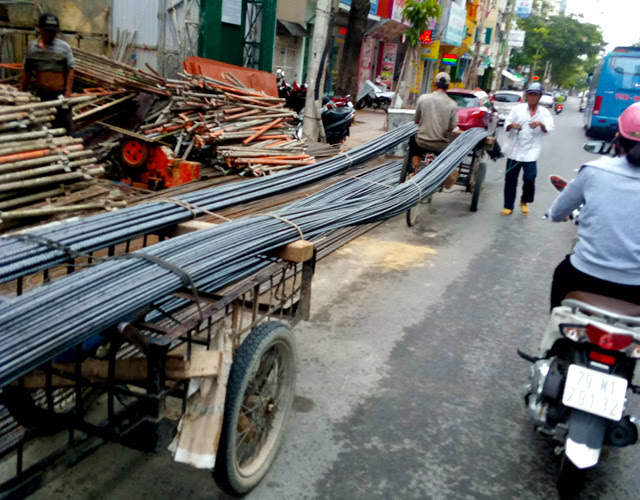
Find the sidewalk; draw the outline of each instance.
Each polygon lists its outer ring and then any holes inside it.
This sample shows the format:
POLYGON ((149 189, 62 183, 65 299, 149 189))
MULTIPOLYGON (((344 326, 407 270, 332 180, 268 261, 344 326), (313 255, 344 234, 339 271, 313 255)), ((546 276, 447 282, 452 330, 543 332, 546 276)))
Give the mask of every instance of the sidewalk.
POLYGON ((355 119, 350 128, 350 135, 341 148, 344 151, 350 150, 382 135, 386 132, 387 113, 381 110, 356 110, 355 119))

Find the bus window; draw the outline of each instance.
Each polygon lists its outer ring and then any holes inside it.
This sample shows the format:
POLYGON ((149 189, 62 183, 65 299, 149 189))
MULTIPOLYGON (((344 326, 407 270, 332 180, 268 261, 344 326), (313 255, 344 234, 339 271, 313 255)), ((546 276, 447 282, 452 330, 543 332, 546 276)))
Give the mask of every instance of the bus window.
POLYGON ((640 60, 636 58, 628 57, 611 57, 611 66, 617 73, 622 74, 640 76, 640 60))

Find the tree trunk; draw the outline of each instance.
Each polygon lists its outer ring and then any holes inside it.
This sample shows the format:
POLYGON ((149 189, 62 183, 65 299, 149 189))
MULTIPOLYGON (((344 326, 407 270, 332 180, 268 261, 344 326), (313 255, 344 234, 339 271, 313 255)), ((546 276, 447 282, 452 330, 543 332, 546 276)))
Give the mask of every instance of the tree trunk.
POLYGON ((478 35, 471 66, 465 76, 464 83, 466 88, 475 89, 477 86, 477 73, 483 36, 484 25, 489 5, 489 0, 483 0, 480 20, 477 30, 478 35))
POLYGON ((335 94, 345 96, 350 94, 354 103, 358 90, 358 78, 359 62, 362 43, 367 26, 368 15, 370 8, 370 0, 352 0, 349 15, 348 26, 342 53, 339 64, 339 72, 337 81, 335 87, 335 94))
POLYGON ((502 82, 502 74, 506 67, 506 63, 507 55, 510 50, 508 42, 509 42, 509 37, 511 30, 511 26, 515 9, 516 0, 512 0, 508 7, 508 12, 505 23, 504 47, 498 65, 498 70, 494 75, 493 81, 491 87, 491 91, 494 92, 501 87, 500 83, 502 82))
POLYGON ((305 102, 303 128, 303 133, 306 138, 312 141, 317 141, 320 134, 320 130, 322 126, 321 117, 321 99, 315 100, 315 90, 317 81, 323 77, 319 72, 324 54, 329 29, 330 19, 337 11, 339 0, 318 0, 317 4, 308 74, 308 89, 305 102))
POLYGON ((392 108, 396 107, 396 101, 399 96, 401 100, 401 107, 402 105, 406 106, 405 93, 407 77, 407 73, 410 72, 410 68, 411 48, 407 41, 407 46, 405 52, 399 76, 398 81, 391 103, 390 107, 392 108))

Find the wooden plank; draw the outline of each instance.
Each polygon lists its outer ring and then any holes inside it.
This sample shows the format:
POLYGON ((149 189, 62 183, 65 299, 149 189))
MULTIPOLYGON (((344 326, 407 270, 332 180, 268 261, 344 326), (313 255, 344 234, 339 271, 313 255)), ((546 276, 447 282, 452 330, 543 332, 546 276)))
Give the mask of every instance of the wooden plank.
POLYGON ((174 237, 178 236, 199 230, 207 229, 217 224, 209 222, 195 220, 191 220, 183 223, 178 224, 174 227, 169 229, 165 234, 169 237, 174 237))
POLYGON ((301 263, 311 259, 313 257, 314 245, 312 242, 304 240, 297 240, 275 251, 274 255, 279 258, 288 261, 296 263, 301 263))
MULTIPOLYGON (((167 378, 173 380, 183 380, 191 378, 218 376, 222 365, 222 352, 214 350, 207 351, 203 350, 192 351, 191 359, 186 359, 186 356, 168 356, 166 361, 165 372, 167 378)), ((147 358, 116 359, 115 368, 115 379, 119 382, 130 382, 144 380, 148 377, 147 358)), ((105 360, 87 359, 82 364, 82 376, 93 381, 106 381, 108 377, 109 361, 105 360)), ((29 389, 46 388, 46 373, 42 370, 35 370, 24 377, 24 388, 29 389)), ((68 378, 52 374, 52 387, 68 387, 74 385, 74 381, 68 378)), ((51 368, 60 372, 73 375, 75 370, 75 363, 54 363, 51 368)))

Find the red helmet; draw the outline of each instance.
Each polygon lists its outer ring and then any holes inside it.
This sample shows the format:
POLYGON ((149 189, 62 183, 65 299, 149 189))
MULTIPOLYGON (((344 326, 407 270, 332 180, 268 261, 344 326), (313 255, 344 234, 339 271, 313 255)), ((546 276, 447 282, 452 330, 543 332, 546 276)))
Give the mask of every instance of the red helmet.
POLYGON ((640 141, 640 102, 630 105, 620 116, 618 122, 618 128, 620 135, 630 140, 636 141, 640 141))

